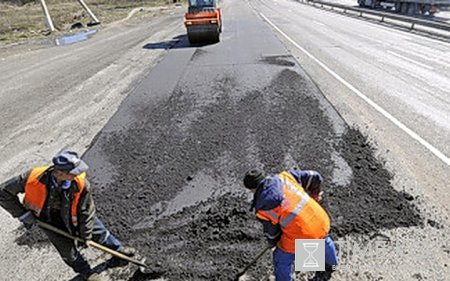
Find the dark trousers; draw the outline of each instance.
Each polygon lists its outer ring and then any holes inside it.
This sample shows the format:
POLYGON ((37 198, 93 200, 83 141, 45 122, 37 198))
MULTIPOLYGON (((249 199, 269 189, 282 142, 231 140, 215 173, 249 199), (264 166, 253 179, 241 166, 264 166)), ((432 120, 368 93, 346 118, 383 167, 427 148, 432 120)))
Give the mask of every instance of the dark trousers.
MULTIPOLYGON (((293 281, 292 274, 292 267, 295 261, 295 254, 288 253, 284 251, 277 247, 273 253, 273 259, 274 269, 276 281, 293 281)), ((338 259, 334 242, 329 235, 325 239, 325 264, 329 266, 338 265, 338 259)))
MULTIPOLYGON (((55 247, 66 264, 73 268, 74 271, 83 275, 87 274, 92 269, 88 263, 78 250, 74 241, 73 240, 60 235, 45 229, 42 229, 46 234, 51 242, 55 247)), ((113 250, 122 250, 123 248, 122 244, 110 233, 99 219, 96 217, 93 219, 95 220, 93 228, 92 241, 96 242, 100 244, 113 250)))

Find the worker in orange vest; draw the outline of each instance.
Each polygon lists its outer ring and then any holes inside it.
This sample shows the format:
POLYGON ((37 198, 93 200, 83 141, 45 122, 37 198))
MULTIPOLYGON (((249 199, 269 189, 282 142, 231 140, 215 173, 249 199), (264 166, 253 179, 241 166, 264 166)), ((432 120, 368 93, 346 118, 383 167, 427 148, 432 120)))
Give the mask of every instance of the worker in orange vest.
MULTIPOLYGON (((109 248, 130 256, 134 255, 135 249, 128 247, 124 247, 105 227, 95 214, 95 208, 92 196, 92 189, 86 177, 87 164, 81 160, 76 152, 64 150, 52 158, 53 165, 34 168, 27 172, 6 182, 0 186, 0 205, 14 217, 18 218, 29 229, 38 219, 85 240, 92 240, 109 248), (24 194, 23 203, 19 201, 17 194, 24 194)), ((74 241, 70 239, 42 228, 65 262, 84 279, 91 281, 102 280, 99 274, 94 272, 88 263, 78 250, 74 241)), ((123 265, 127 264, 114 257, 110 262, 116 265, 123 265)))
POLYGON ((328 268, 337 265, 336 249, 334 243, 328 234, 330 227, 330 220, 328 215, 318 202, 320 201, 322 176, 317 172, 313 171, 292 170, 266 176, 262 169, 251 169, 246 173, 243 181, 245 187, 251 190, 254 194, 252 206, 255 210, 257 219, 262 222, 265 235, 269 243, 277 248, 273 251, 273 262, 276 281, 292 281, 292 266, 295 260, 295 239, 325 239, 325 262, 328 268))

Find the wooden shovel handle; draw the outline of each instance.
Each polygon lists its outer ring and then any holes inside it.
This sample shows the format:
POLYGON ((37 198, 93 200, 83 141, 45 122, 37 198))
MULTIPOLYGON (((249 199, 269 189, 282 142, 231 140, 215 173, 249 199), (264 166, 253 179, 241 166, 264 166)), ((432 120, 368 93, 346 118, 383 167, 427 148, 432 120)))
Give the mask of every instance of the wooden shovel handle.
POLYGON ((112 255, 122 259, 128 261, 137 265, 142 266, 146 268, 147 266, 146 264, 140 261, 136 260, 133 259, 128 256, 117 251, 115 251, 109 248, 90 240, 85 241, 85 244, 89 246, 95 248, 96 248, 112 255))
POLYGON ((84 240, 78 237, 72 235, 62 230, 44 222, 37 220, 37 224, 41 227, 48 230, 61 235, 65 237, 85 244, 88 246, 101 250, 114 256, 122 259, 137 265, 147 268, 147 265, 141 261, 135 260, 126 255, 119 252, 113 250, 95 242, 90 240, 84 240))

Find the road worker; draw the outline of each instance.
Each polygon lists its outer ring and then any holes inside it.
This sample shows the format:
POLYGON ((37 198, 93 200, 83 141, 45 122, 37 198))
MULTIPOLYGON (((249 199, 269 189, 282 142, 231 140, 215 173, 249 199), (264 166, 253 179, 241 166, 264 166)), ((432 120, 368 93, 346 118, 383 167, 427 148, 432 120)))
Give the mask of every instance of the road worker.
POLYGON ((278 174, 268 175, 261 169, 251 169, 246 173, 243 181, 245 187, 251 190, 254 194, 252 205, 255 210, 257 219, 262 222, 265 235, 269 243, 277 248, 273 251, 273 262, 276 281, 292 281, 292 268, 295 258, 295 239, 325 239, 325 262, 328 269, 337 264, 336 250, 334 243, 328 234, 330 227, 330 220, 328 215, 318 202, 321 194, 320 187, 323 178, 318 172, 297 170, 285 171, 278 174))
MULTIPOLYGON (((0 186, 0 205, 14 217, 19 219, 29 230, 38 219, 84 240, 91 240, 109 248, 130 256, 134 255, 135 249, 128 247, 124 247, 106 228, 96 215, 92 194, 92 189, 89 182, 86 178, 87 164, 81 160, 76 152, 64 150, 52 158, 53 165, 34 168, 23 174, 13 178, 0 186), (24 194, 23 203, 19 201, 18 194, 24 194)), ((42 228, 65 262, 69 266, 85 280, 93 281, 102 280, 99 274, 93 271, 88 263, 78 250, 74 241, 70 239, 42 228)), ((123 265, 127 263, 114 258, 109 261, 115 265, 123 265)))

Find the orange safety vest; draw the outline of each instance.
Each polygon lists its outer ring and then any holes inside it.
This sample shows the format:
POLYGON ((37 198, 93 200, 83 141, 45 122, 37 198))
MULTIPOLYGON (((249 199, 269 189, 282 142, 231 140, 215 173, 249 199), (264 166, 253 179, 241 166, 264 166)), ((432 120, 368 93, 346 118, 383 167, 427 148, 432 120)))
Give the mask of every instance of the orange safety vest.
POLYGON ((272 222, 274 224, 279 224, 281 228, 282 234, 277 246, 287 253, 295 253, 295 239, 324 239, 330 230, 330 220, 328 215, 322 207, 304 191, 303 187, 299 184, 291 174, 287 172, 281 172, 278 177, 281 179, 284 198, 281 205, 271 210, 258 210, 255 215, 261 219, 272 222))
MULTIPOLYGON (((47 196, 47 189, 44 183, 40 182, 40 178, 43 173, 50 167, 44 166, 42 167, 38 167, 33 169, 27 179, 25 187, 25 195, 23 200, 23 204, 26 208, 30 210, 38 217, 39 217, 46 200, 47 196)), ((78 217, 77 213, 80 196, 85 186, 85 178, 87 174, 83 173, 75 177, 74 179, 79 189, 74 195, 71 207, 71 219, 74 226, 78 226, 78 217)))

